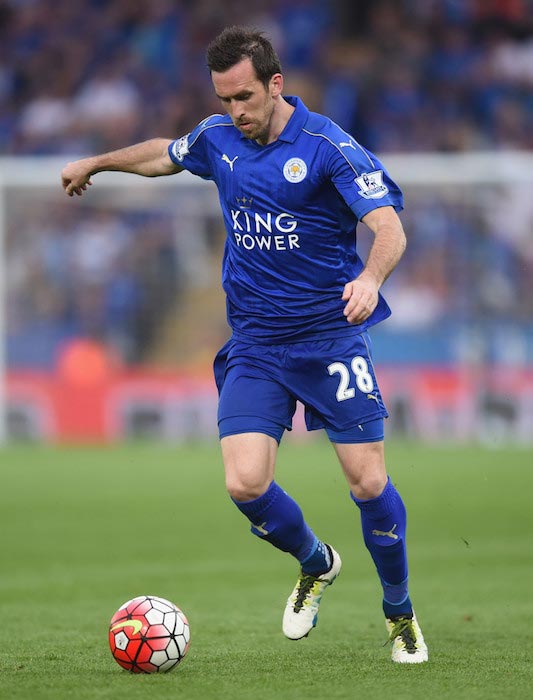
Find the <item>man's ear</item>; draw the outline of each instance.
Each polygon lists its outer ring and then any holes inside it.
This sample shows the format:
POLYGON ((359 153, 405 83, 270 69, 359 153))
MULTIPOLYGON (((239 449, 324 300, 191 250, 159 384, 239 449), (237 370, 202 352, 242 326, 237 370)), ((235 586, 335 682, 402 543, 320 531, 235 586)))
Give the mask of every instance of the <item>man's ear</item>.
POLYGON ((273 75, 270 81, 270 93, 272 97, 278 97, 282 92, 284 83, 282 74, 278 73, 273 75))

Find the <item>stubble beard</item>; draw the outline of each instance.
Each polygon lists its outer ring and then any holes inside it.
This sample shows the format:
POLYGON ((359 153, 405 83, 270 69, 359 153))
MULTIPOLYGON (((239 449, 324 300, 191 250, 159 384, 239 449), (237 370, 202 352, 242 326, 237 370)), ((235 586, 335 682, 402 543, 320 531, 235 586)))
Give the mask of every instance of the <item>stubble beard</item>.
POLYGON ((267 117, 265 113, 265 118, 262 123, 254 122, 249 122, 253 127, 248 131, 243 130, 238 124, 235 124, 246 138, 250 140, 254 140, 258 142, 262 145, 264 145, 268 143, 270 124, 272 118, 273 110, 271 110, 267 117))

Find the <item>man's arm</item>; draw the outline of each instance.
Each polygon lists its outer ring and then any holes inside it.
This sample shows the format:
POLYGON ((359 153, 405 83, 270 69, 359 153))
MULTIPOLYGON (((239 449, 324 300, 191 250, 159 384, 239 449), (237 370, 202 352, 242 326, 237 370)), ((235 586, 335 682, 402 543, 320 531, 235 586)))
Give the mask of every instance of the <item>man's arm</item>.
POLYGON ((154 177, 168 175, 179 172, 184 169, 173 163, 168 154, 168 147, 172 140, 156 138, 121 149, 107 153, 78 160, 67 164, 61 174, 63 188, 68 196, 81 195, 91 183, 91 176, 101 171, 118 171, 131 173, 149 177, 154 177))
POLYGON ((393 207, 387 206, 375 209, 366 214, 362 220, 371 230, 374 234, 374 240, 364 269, 358 277, 345 285, 342 299, 347 302, 343 312, 348 322, 354 324, 359 324, 365 321, 375 309, 378 301, 378 290, 396 266, 402 256, 406 246, 406 237, 400 220, 393 207))

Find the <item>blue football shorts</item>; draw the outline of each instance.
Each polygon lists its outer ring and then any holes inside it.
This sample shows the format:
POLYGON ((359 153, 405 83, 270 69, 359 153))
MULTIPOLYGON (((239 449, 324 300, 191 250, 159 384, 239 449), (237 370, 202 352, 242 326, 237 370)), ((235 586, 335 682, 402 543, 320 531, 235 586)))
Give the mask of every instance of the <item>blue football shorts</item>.
POLYGON ((220 438, 239 433, 258 432, 273 436, 279 443, 285 430, 291 430, 297 400, 303 404, 305 411, 305 422, 308 430, 325 429, 331 441, 342 443, 375 442, 383 439, 383 419, 388 416, 377 382, 371 358, 370 341, 367 332, 343 337, 273 345, 259 345, 230 340, 221 349, 215 358, 214 370, 219 396, 218 421, 220 438))

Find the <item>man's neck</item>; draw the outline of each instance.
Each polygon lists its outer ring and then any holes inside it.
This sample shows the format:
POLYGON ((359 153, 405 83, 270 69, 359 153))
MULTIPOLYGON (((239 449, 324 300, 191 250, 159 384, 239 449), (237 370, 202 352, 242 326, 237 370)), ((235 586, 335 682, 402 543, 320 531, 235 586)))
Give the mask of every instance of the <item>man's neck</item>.
POLYGON ((270 122, 270 126, 267 140, 264 143, 258 140, 261 145, 267 145, 277 140, 285 128, 295 110, 295 107, 291 105, 280 95, 274 108, 270 122))

